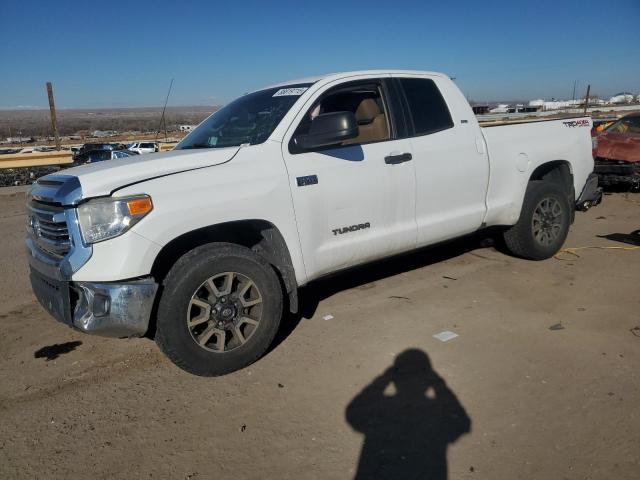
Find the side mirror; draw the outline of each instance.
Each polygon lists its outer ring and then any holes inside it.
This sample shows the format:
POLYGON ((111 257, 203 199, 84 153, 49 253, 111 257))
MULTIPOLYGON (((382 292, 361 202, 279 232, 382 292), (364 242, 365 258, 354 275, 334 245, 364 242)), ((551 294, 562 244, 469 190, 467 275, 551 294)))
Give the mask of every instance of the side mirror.
POLYGON ((297 146, 305 150, 309 150, 317 148, 339 144, 345 140, 356 138, 359 133, 357 122, 355 116, 352 112, 347 112, 343 111, 320 114, 311 122, 309 133, 305 135, 299 135, 294 139, 297 146))

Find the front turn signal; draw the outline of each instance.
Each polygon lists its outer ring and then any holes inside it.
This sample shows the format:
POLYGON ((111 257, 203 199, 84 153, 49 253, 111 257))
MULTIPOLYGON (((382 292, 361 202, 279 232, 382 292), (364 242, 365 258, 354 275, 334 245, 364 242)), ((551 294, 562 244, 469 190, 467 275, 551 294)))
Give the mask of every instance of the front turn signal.
POLYGON ((154 208, 150 197, 144 197, 143 198, 139 198, 128 200, 127 203, 128 210, 131 215, 136 216, 145 215, 150 212, 154 208))

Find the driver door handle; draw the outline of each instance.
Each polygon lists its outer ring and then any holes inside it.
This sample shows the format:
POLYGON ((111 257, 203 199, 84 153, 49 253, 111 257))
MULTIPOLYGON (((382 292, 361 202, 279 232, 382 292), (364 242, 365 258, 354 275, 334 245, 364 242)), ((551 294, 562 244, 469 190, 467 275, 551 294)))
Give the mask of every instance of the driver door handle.
POLYGON ((388 164, 397 164, 405 162, 412 160, 412 154, 410 153, 401 153, 397 154, 393 151, 391 154, 385 157, 385 163, 388 164))

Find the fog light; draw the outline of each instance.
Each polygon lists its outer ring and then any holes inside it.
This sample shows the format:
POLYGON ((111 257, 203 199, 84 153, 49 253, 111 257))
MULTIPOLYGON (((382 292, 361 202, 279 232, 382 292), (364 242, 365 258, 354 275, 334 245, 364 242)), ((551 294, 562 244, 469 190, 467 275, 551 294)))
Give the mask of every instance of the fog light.
POLYGON ((92 308, 94 316, 105 316, 109 314, 110 308, 110 298, 104 295, 96 293, 93 299, 93 304, 92 308))

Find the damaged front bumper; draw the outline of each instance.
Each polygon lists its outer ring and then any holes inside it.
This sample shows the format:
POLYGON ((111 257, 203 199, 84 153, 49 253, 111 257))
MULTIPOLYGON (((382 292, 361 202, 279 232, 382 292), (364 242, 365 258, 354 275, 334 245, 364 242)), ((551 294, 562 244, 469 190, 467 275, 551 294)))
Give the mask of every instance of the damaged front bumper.
POLYGON ((71 288, 77 292, 78 300, 73 311, 73 326, 86 333, 114 337, 138 337, 143 335, 147 332, 153 304, 158 285, 150 278, 124 283, 100 283, 80 282, 72 284, 71 288))
POLYGON ((58 321, 85 333, 118 338, 143 336, 148 330, 149 322, 158 285, 150 278, 114 283, 72 282, 62 281, 49 278, 32 268, 30 277, 33 291, 40 304, 58 321))
POLYGON ((592 207, 601 203, 603 194, 602 188, 598 186, 598 177, 595 173, 591 173, 588 178, 582 191, 576 202, 576 210, 585 211, 592 207))
POLYGON ((30 277, 33 291, 40 304, 57 320, 85 333, 117 337, 143 336, 147 331, 158 286, 151 277, 113 282, 73 282, 73 275, 88 262, 93 253, 92 245, 85 244, 80 233, 75 206, 82 200, 81 185, 76 177, 65 175, 56 175, 39 179, 30 190, 27 203, 28 215, 26 245, 30 268, 30 277))

